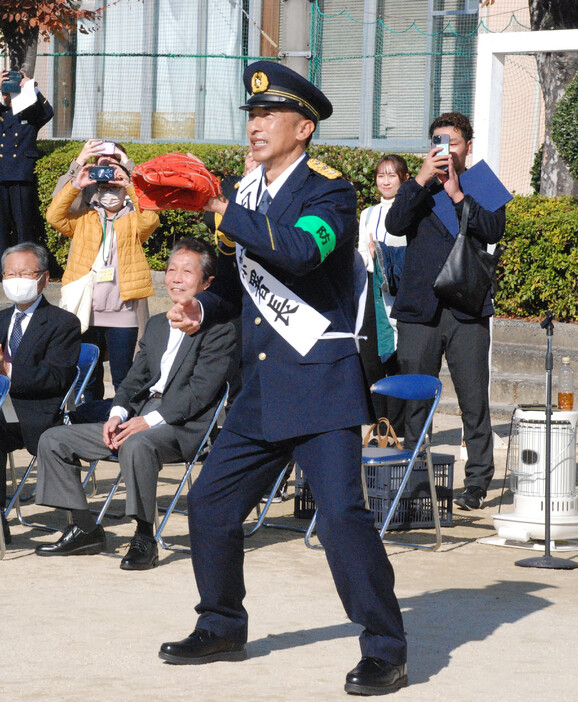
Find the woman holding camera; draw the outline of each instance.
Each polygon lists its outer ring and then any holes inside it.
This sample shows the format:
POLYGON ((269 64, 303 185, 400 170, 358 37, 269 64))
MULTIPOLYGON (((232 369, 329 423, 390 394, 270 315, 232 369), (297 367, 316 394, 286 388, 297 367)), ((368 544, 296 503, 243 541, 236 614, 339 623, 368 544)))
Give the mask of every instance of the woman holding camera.
POLYGON ((159 226, 160 220, 154 211, 140 211, 135 191, 126 172, 119 166, 111 166, 113 173, 97 167, 98 173, 93 172, 88 164, 78 171, 74 180, 66 184, 53 200, 47 211, 47 221, 63 235, 72 238, 67 266, 62 281, 63 287, 92 272, 93 287, 92 308, 88 329, 83 336, 83 341, 96 344, 100 350, 99 364, 85 394, 85 401, 102 400, 104 395, 103 362, 107 352, 115 391, 125 377, 132 363, 138 335, 139 322, 148 318, 147 298, 154 294, 151 276, 142 245, 159 226), (69 209, 79 192, 96 184, 96 191, 87 210, 79 214, 70 214, 69 209), (104 180, 91 179, 96 175, 104 180))
MULTIPOLYGON (((404 237, 393 237, 388 234, 385 227, 385 219, 399 188, 409 177, 408 165, 404 158, 396 154, 389 154, 379 160, 375 170, 374 180, 381 197, 380 203, 363 210, 360 219, 358 250, 364 260, 368 273, 368 291, 364 321, 360 334, 368 338, 360 341, 360 354, 367 379, 370 385, 382 378, 400 373, 395 351, 385 362, 380 357, 378 346, 378 331, 376 315, 376 305, 384 305, 390 310, 393 304, 394 298, 392 294, 381 292, 374 297, 373 277, 374 271, 375 249, 377 244, 383 247, 405 247, 406 242, 404 237)), ((404 423, 404 405, 402 401, 375 394, 372 397, 377 418, 387 417, 396 431, 403 433, 404 423)), ((400 260, 401 249, 391 257, 400 260)), ((391 325, 395 328, 395 320, 390 320, 391 325)))
MULTIPOLYGON (((79 172, 85 165, 110 166, 120 165, 130 177, 135 166, 134 161, 129 158, 123 146, 115 142, 108 142, 98 139, 91 138, 84 145, 79 154, 70 164, 68 171, 60 177, 52 194, 53 199, 60 192, 66 183, 74 181, 79 172)), ((96 191, 96 185, 88 186, 78 193, 69 210, 72 213, 78 214, 88 209, 96 191)))

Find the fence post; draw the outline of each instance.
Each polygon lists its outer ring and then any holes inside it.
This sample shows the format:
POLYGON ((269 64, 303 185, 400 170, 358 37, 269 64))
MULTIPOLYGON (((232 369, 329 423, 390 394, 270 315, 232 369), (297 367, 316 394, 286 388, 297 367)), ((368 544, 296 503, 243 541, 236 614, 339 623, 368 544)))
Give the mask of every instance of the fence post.
POLYGON ((282 0, 280 18, 280 39, 279 54, 283 64, 309 79, 310 47, 311 0, 282 0))

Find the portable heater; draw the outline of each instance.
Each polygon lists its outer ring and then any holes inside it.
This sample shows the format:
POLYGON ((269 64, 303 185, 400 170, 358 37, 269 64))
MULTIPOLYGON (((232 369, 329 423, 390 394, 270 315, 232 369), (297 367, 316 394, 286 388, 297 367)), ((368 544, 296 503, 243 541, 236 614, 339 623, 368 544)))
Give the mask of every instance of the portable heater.
MULTIPOLYGON (((493 520, 499 539, 522 542, 545 539, 545 483, 546 477, 545 464, 546 414, 544 409, 529 409, 517 408, 514 414, 508 456, 507 468, 514 497, 513 512, 494 515, 493 520)), ((578 538, 578 501, 576 493, 576 427, 578 420, 578 411, 563 411, 553 410, 551 424, 551 449, 550 494, 551 499, 550 536, 551 541, 566 540, 578 538)))

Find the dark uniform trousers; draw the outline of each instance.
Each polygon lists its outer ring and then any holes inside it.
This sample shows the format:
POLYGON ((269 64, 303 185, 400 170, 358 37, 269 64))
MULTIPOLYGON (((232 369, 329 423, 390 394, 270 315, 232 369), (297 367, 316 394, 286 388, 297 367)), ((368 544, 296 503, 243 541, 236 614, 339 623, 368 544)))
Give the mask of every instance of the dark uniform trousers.
MULTIPOLYGON (((486 492, 494 472, 493 443, 489 403, 489 347, 490 343, 489 318, 457 320, 449 309, 443 307, 431 324, 406 323, 398 320, 398 355, 402 374, 422 373, 438 377, 444 352, 461 411, 468 457, 465 469, 465 487, 478 486, 486 492)), ((406 427, 404 442, 406 448, 413 448, 419 436, 430 407, 421 402, 406 402, 406 427)))
POLYGON ((0 253, 10 246, 28 241, 38 242, 42 240, 44 229, 42 220, 39 213, 39 207, 37 185, 33 182, 4 181, 0 183, 0 238, 0 253), (11 235, 12 228, 16 234, 16 241, 12 240, 11 235))
POLYGON ((406 661, 406 644, 399 607, 393 591, 394 573, 369 512, 365 509, 361 481, 361 443, 359 426, 272 442, 245 437, 223 428, 188 496, 192 560, 201 600, 196 609, 199 616, 197 627, 207 629, 227 639, 242 643, 247 640, 247 613, 243 605, 245 590, 243 575, 244 545, 243 522, 292 456, 306 474, 318 508, 317 532, 323 546, 338 592, 349 618, 365 628, 360 638, 362 655, 377 657, 397 665, 406 661))

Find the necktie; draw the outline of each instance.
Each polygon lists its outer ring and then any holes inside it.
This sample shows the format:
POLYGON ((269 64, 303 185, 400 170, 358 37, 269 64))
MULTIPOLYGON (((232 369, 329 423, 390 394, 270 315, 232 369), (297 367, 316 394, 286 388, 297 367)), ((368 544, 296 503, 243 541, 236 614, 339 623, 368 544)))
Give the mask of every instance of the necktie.
POLYGON ((26 317, 26 314, 22 312, 16 312, 15 319, 9 343, 10 353, 12 357, 14 357, 22 339, 23 335, 21 325, 22 320, 26 317))
POLYGON ((272 201, 272 198, 268 190, 265 190, 257 209, 257 212, 264 214, 266 214, 272 201))

